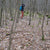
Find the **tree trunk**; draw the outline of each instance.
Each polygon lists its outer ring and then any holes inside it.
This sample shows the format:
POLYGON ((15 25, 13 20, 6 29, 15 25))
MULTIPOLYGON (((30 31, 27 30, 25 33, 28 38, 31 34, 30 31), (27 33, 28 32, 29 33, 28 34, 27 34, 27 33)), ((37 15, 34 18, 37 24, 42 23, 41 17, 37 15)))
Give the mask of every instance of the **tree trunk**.
POLYGON ((42 27, 42 40, 44 40, 44 30, 43 32, 44 22, 45 16, 43 16, 42 25, 41 29, 42 27))
POLYGON ((12 0, 9 0, 9 5, 10 3, 9 7, 10 13, 11 21, 13 19, 12 12, 11 1, 12 0))
POLYGON ((0 18, 0 25, 1 27, 2 17, 3 7, 2 9, 1 7, 0 18))
POLYGON ((30 1, 30 11, 29 22, 29 26, 31 23, 31 0, 30 1))
POLYGON ((45 3, 44 10, 44 14, 42 22, 42 40, 44 40, 44 30, 43 32, 44 22, 47 10, 47 6, 48 0, 46 0, 45 3))
POLYGON ((18 0, 17 3, 18 7, 17 5, 18 9, 17 7, 17 15, 16 22, 17 24, 19 19, 20 13, 19 9, 20 7, 20 1, 18 0))
MULTIPOLYGON (((10 33, 9 40, 9 45, 8 50, 11 50, 11 42, 12 44, 11 40, 12 42, 11 36, 13 33, 13 27, 15 22, 15 18, 14 16, 13 24, 12 24, 10 33)), ((10 13, 10 15, 11 15, 11 14, 10 13)))

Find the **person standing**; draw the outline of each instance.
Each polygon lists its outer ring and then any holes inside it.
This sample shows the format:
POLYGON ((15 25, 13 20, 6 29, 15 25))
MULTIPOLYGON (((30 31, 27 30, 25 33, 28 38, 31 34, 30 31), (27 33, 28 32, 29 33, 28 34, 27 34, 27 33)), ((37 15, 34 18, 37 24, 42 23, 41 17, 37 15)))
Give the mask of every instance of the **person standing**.
POLYGON ((24 10, 25 4, 23 4, 20 6, 20 10, 22 14, 21 17, 22 19, 24 15, 24 10))

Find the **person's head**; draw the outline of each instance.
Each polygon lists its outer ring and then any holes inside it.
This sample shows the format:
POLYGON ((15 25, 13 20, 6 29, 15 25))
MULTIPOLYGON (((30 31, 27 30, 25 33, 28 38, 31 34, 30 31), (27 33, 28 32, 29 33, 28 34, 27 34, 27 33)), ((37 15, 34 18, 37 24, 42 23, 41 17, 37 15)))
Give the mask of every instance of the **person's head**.
POLYGON ((23 7, 25 7, 25 4, 22 4, 23 7))

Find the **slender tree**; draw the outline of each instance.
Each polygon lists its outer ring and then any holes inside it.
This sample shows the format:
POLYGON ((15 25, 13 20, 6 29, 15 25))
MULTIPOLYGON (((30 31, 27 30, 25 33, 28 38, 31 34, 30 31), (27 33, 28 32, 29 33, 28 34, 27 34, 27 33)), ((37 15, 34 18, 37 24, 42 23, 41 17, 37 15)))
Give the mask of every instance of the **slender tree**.
POLYGON ((12 9, 11 0, 9 0, 9 6, 10 14, 11 20, 13 20, 12 11, 12 9))
POLYGON ((45 0, 44 10, 44 14, 42 22, 42 40, 44 40, 44 30, 43 32, 44 22, 47 10, 47 6, 48 0, 45 0))
POLYGON ((13 29, 15 20, 15 18, 14 16, 13 25, 12 23, 10 34, 9 39, 9 43, 8 50, 11 50, 12 38, 11 37, 13 33, 13 29))
POLYGON ((17 0, 17 6, 18 4, 17 9, 17 14, 16 23, 18 23, 20 14, 19 7, 20 9, 20 0, 17 0))
POLYGON ((1 7, 0 10, 1 10, 0 15, 0 25, 1 27, 2 17, 3 7, 1 7))
POLYGON ((2 3, 1 7, 0 11, 1 9, 0 16, 0 26, 3 26, 1 24, 2 20, 2 16, 3 10, 3 4, 5 0, 2 0, 1 3, 2 3))
POLYGON ((31 23, 31 0, 30 1, 30 11, 29 22, 29 26, 31 23))

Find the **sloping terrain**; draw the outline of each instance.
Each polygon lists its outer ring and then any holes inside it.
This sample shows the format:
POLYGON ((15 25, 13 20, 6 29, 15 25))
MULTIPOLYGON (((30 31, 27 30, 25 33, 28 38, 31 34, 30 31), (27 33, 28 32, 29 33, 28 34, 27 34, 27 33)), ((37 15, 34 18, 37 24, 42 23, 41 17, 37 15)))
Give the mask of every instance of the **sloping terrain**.
MULTIPOLYGON (((32 18, 31 25, 28 25, 29 19, 28 21, 28 17, 25 16, 23 19, 19 19, 19 23, 17 23, 16 31, 15 29, 13 32, 12 37, 12 41, 11 50, 50 50, 50 21, 48 25, 46 25, 46 21, 45 20, 44 26, 44 30, 45 40, 43 41, 41 40, 42 36, 41 29, 40 30, 41 24, 37 27, 38 21, 36 17, 34 20, 32 18)), ((3 28, 0 28, 0 50, 7 50, 9 43, 9 35, 5 35, 8 34, 10 34, 10 30, 12 22, 13 21, 10 21, 7 27, 3 28)))

